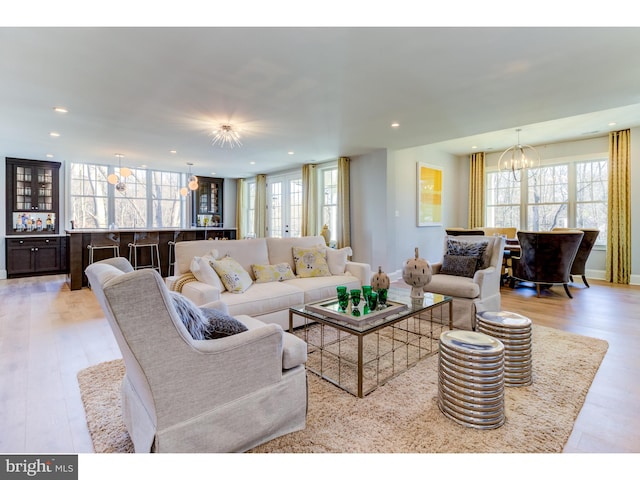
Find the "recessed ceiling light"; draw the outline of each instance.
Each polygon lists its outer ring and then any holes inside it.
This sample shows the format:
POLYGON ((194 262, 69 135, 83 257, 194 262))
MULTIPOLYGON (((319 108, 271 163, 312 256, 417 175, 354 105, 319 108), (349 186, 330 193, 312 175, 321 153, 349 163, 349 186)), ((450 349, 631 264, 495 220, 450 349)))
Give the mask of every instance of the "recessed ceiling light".
POLYGON ((55 156, 52 154, 46 154, 46 158, 52 158, 55 156))
POLYGON ((58 137, 61 135, 57 132, 51 132, 48 134, 52 137, 58 137))
POLYGON ((293 155, 296 153, 292 151, 289 151, 288 153, 289 155, 293 155))
POLYGON ((396 128, 400 126, 400 124, 396 122, 395 122, 391 124, 391 127, 396 128))
POLYGON ((608 123, 608 126, 615 126, 616 124, 616 122, 612 122, 608 123))
POLYGON ((211 175, 216 175, 216 172, 211 172, 211 175))
POLYGON ((255 161, 251 161, 250 163, 251 165, 255 165, 256 162, 255 161))
POLYGON ((68 111, 67 109, 63 107, 57 106, 58 107, 54 107, 53 110, 58 113, 68 113, 68 111))
POLYGON ((474 149, 477 149, 478 147, 475 145, 470 148, 474 149))
POLYGON ((172 154, 176 154, 177 152, 177 150, 170 150, 171 155, 172 154))

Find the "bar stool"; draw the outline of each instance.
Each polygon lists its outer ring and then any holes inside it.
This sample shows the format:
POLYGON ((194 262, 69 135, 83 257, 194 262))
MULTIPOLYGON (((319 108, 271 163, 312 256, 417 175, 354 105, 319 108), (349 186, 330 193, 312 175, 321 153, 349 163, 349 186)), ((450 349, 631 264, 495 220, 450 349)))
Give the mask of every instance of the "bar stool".
POLYGON ((174 232, 174 237, 173 241, 168 241, 168 276, 174 276, 176 259, 175 258, 175 247, 176 243, 183 240, 184 232, 174 232))
POLYGON ((156 270, 161 274, 159 250, 159 232, 134 232, 134 242, 128 244, 129 250, 129 261, 135 270, 146 268, 151 268, 156 270), (148 247, 150 263, 142 265, 138 264, 138 251, 148 247))
POLYGON ((120 252, 119 248, 120 244, 120 237, 119 233, 113 232, 109 232, 107 233, 91 233, 91 237, 90 242, 87 246, 89 253, 89 264, 94 263, 94 251, 98 250, 111 249, 111 257, 120 257, 120 252))

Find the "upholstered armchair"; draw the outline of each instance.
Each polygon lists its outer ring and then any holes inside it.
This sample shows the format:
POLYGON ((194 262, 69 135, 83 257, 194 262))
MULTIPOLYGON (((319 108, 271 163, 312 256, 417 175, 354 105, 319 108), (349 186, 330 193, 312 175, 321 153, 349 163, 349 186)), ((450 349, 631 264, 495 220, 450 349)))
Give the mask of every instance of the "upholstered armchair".
POLYGON ((455 236, 445 235, 443 261, 432 264, 432 280, 424 287, 424 291, 446 295, 454 298, 453 304, 454 326, 458 328, 469 329, 475 329, 475 316, 478 311, 499 311, 501 303, 500 291, 501 281, 501 271, 505 239, 500 236, 455 236), (476 255, 481 251, 480 256, 476 255))
POLYGON ((510 279, 510 285, 513 289, 517 282, 530 282, 535 284, 538 298, 542 287, 562 284, 568 297, 573 298, 568 287, 570 281, 570 273, 573 262, 584 234, 578 230, 567 230, 565 231, 542 231, 538 232, 518 231, 518 237, 521 251, 519 257, 512 257, 512 273, 510 279))
MULTIPOLYGON (((168 290, 158 272, 148 269, 134 271, 125 258, 114 258, 88 265, 86 274, 110 324, 123 356, 126 372, 121 389, 122 415, 136 452, 243 452, 273 438, 305 428, 307 406, 306 343, 275 324, 265 324, 249 316, 239 315, 234 318, 246 326, 247 331, 209 340, 194 340, 178 311, 175 293, 168 290)), ((215 308, 224 314, 224 304, 215 302, 202 307, 215 308)))
MULTIPOLYGON (((577 253, 570 270, 570 278, 573 283, 573 275, 580 275, 584 284, 588 288, 590 287, 586 278, 586 263, 600 232, 598 229, 577 228, 573 230, 581 230, 584 234, 577 253)), ((565 231, 570 229, 556 227, 551 231, 565 231)))

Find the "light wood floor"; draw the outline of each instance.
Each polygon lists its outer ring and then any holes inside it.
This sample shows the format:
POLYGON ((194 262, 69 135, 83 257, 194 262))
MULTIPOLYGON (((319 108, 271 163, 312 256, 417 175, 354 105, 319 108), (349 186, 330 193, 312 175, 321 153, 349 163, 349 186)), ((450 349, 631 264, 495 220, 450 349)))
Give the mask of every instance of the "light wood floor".
MULTIPOLYGON (((91 290, 70 291, 63 276, 48 276, 26 279, 0 280, 0 453, 77 453, 92 452, 92 445, 87 429, 76 378, 77 371, 90 365, 120 357, 120 352, 99 306, 91 290)), ((568 299, 561 287, 555 287, 536 298, 534 289, 522 287, 512 290, 507 287, 502 288, 503 309, 520 313, 531 318, 534 323, 608 340, 609 347, 564 452, 640 452, 640 298, 640 286, 613 286, 604 282, 590 281, 591 288, 587 289, 578 280, 571 289, 575 299, 568 299)))

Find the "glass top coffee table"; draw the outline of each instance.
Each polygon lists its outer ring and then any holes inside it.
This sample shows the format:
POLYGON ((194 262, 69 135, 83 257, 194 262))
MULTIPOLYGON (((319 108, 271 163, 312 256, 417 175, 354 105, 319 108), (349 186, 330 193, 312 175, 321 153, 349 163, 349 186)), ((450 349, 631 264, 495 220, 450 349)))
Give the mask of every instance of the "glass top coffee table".
POLYGON ((361 398, 414 365, 423 358, 437 353, 440 334, 444 331, 452 329, 452 297, 425 292, 423 301, 414 302, 410 297, 410 290, 398 288, 388 290, 388 309, 364 312, 364 305, 360 303, 360 316, 352 316, 350 307, 346 312, 340 312, 335 298, 296 307, 289 308, 289 330, 307 342, 308 348, 307 369, 348 392, 361 398), (304 318, 303 326, 293 329, 294 315, 304 318))

